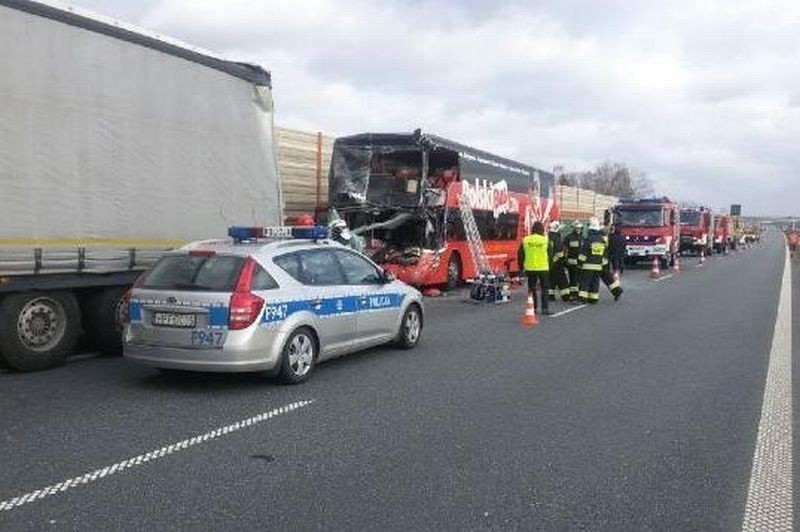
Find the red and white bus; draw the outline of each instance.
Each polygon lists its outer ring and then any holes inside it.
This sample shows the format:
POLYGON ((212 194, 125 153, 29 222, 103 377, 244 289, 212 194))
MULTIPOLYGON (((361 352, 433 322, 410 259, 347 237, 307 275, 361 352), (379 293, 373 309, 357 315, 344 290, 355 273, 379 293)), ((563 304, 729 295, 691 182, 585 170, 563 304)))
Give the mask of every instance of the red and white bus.
POLYGON ((417 286, 454 286, 477 275, 459 211, 459 199, 463 195, 473 212, 490 264, 495 271, 515 272, 519 270, 516 257, 521 239, 528 233, 533 222, 559 219, 558 207, 554 200, 554 176, 550 173, 501 157, 432 135, 422 134, 419 130, 410 134, 364 134, 338 138, 334 144, 329 182, 329 202, 353 229, 366 239, 366 252, 378 263, 407 283, 417 286))

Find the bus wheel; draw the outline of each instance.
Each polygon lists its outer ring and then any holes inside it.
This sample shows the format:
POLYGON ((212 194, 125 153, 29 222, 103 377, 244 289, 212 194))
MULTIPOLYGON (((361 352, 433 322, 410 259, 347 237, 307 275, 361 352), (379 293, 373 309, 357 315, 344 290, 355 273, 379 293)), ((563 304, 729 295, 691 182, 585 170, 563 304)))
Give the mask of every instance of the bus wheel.
POLYGON ((0 344, 5 362, 12 368, 18 371, 32 371, 48 368, 59 364, 71 353, 77 341, 80 330, 81 315, 78 303, 74 295, 66 292, 59 293, 34 292, 10 295, 0 303, 0 344))
POLYGON ((446 289, 452 290, 458 287, 462 280, 462 271, 463 273, 462 263, 459 254, 453 251, 448 262, 446 289))

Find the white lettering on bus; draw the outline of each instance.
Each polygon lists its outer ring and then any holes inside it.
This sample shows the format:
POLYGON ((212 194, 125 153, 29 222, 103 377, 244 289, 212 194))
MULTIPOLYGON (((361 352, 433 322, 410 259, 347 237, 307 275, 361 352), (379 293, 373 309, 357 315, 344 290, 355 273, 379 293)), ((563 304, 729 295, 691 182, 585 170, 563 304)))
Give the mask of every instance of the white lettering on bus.
POLYGON ((475 179, 474 185, 466 180, 462 182, 462 192, 468 205, 474 210, 491 211, 496 218, 505 213, 513 212, 519 212, 519 205, 518 200, 509 193, 508 186, 505 180, 492 184, 485 180, 475 179))

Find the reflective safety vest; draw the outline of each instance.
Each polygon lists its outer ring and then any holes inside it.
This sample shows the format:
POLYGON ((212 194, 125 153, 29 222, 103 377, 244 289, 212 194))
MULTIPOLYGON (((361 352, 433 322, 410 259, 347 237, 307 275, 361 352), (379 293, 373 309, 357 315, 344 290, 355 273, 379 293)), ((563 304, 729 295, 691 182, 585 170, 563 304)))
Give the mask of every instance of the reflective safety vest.
POLYGON ((567 258, 567 263, 576 267, 579 263, 578 259, 583 240, 580 233, 571 232, 564 240, 564 246, 567 258))
POLYGON ((601 272, 607 260, 608 247, 606 238, 601 233, 592 230, 584 242, 578 259, 583 270, 588 271, 594 271, 601 272))
POLYGON ((544 235, 532 234, 523 238, 522 244, 524 255, 524 259, 523 266, 525 271, 549 271, 548 244, 548 237, 544 235))

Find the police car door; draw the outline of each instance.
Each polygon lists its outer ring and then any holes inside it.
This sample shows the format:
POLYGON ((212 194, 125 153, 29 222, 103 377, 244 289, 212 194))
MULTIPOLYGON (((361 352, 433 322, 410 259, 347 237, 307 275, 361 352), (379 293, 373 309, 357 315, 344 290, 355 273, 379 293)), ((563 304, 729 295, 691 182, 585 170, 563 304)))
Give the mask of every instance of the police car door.
POLYGON ((382 272, 379 268, 359 254, 346 250, 333 250, 343 270, 349 286, 357 296, 358 311, 356 325, 356 341, 359 346, 382 343, 390 339, 396 335, 399 321, 399 311, 402 295, 393 290, 389 284, 384 284, 382 272))
POLYGON ((318 332, 320 338, 322 358, 349 350, 353 345, 356 328, 357 300, 351 287, 348 286, 341 267, 330 249, 321 248, 301 251, 299 255, 302 271, 302 281, 306 289, 306 299, 310 311, 316 315, 318 332))

